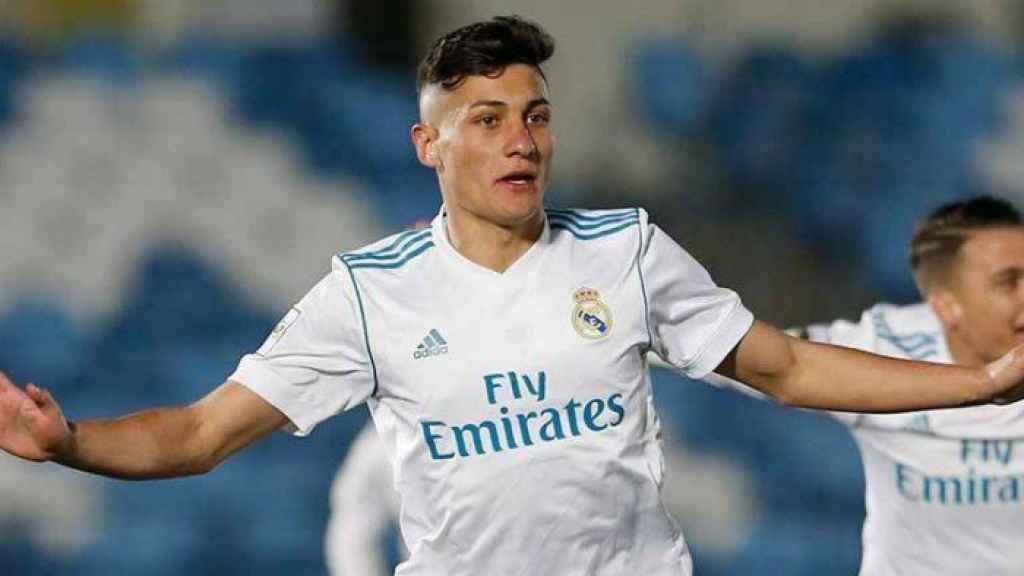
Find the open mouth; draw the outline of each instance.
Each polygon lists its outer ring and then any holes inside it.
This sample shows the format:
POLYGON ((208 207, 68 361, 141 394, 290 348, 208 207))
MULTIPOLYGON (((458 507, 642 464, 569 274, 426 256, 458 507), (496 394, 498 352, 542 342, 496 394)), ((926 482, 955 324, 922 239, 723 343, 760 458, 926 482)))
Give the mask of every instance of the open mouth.
POLYGON ((520 172, 514 172, 504 176, 497 181, 514 185, 529 185, 536 181, 536 174, 529 172, 524 171, 520 172))

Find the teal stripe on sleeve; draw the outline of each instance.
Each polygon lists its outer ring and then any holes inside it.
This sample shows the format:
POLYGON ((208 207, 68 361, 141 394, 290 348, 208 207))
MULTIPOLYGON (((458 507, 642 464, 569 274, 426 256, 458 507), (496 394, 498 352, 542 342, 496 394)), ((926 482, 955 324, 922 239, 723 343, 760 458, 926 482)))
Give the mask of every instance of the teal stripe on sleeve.
POLYGON ((349 264, 343 260, 352 282, 357 300, 364 336, 364 341, 368 357, 370 362, 374 385, 371 395, 371 397, 376 395, 379 387, 379 383, 378 376, 371 348, 365 312, 358 284, 349 264))
POLYGON ((591 230, 627 221, 637 217, 632 214, 624 214, 619 216, 611 217, 600 222, 584 222, 572 219, 560 214, 549 214, 549 221, 563 223, 572 225, 576 228, 582 230, 591 230))
MULTIPOLYGON (((369 252, 367 253, 374 253, 388 251, 394 248, 405 239, 412 235, 419 233, 422 230, 407 230, 393 235, 392 243, 383 248, 369 252)), ((361 255, 366 253, 360 253, 351 252, 340 254, 344 257, 348 257, 361 255)))
POLYGON ((589 213, 579 210, 547 208, 546 211, 549 216, 556 215, 583 222, 598 222, 628 216, 632 214, 633 210, 616 210, 601 214, 589 213))
POLYGON ((401 240, 394 242, 388 247, 382 250, 362 253, 347 254, 342 258, 349 262, 355 262, 369 260, 386 260, 403 257, 414 245, 431 236, 431 232, 429 229, 420 231, 401 240))
POLYGON ((393 269, 398 268, 434 246, 431 240, 419 245, 416 249, 402 255, 401 259, 389 262, 359 261, 355 262, 347 261, 346 264, 352 269, 366 268, 385 269, 393 269))
POLYGON ((638 224, 638 220, 634 218, 609 228, 599 230, 595 232, 588 233, 577 230, 568 224, 560 222, 552 222, 550 225, 552 229, 562 229, 567 231, 578 239, 585 240, 590 240, 610 235, 618 232, 638 224))

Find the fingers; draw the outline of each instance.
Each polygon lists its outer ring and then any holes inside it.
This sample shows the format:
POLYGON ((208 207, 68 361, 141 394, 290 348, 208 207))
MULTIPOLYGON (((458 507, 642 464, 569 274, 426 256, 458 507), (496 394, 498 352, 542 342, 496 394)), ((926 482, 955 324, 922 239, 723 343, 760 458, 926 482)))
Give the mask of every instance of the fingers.
POLYGON ((25 389, 26 393, 33 401, 37 405, 41 407, 55 402, 49 391, 36 385, 33 383, 29 383, 25 389))
POLYGON ((1021 400, 1024 395, 1024 346, 1017 346, 995 361, 988 364, 987 373, 996 389, 991 401, 996 404, 1007 404, 1021 400))
POLYGON ((16 407, 21 401, 25 400, 26 395, 24 391, 9 380, 6 375, 0 372, 0 406, 10 408, 16 407))
POLYGON ((38 403, 42 401, 43 397, 44 391, 33 383, 26 384, 25 391, 28 396, 38 403))
POLYGON ((1010 368, 1017 356, 1019 356, 1018 352, 1018 348, 1014 348, 1005 354, 1000 358, 988 364, 987 369, 989 377, 994 380, 998 380, 1002 374, 1006 372, 1010 368))

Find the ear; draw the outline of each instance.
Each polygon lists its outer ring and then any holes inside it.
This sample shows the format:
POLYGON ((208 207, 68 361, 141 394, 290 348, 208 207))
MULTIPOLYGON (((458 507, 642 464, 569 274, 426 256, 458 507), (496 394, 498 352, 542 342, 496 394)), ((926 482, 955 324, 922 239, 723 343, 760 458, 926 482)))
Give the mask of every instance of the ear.
POLYGON ((950 290, 944 289, 936 289, 928 296, 928 301, 934 311, 944 326, 949 330, 954 330, 962 323, 964 314, 963 308, 957 297, 950 290))
POLYGON ((428 124, 421 122, 414 125, 411 130, 411 135, 412 141, 416 150, 417 157, 421 164, 428 167, 438 169, 442 169, 443 165, 438 155, 437 146, 438 133, 436 129, 428 124))

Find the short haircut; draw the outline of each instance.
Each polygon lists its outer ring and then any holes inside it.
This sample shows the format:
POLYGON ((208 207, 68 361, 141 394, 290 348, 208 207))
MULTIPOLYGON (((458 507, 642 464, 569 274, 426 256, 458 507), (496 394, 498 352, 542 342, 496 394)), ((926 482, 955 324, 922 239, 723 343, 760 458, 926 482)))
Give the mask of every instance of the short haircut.
POLYGON ((454 90, 468 77, 480 75, 497 76, 508 66, 514 64, 524 64, 532 66, 544 77, 540 65, 551 57, 554 51, 554 39, 536 23, 514 16, 503 16, 459 28, 437 39, 419 65, 417 76, 417 90, 419 94, 427 85, 438 84, 446 90, 454 90))
POLYGON ((1019 226, 1023 223, 1020 214, 1009 202, 990 196, 978 196, 969 199, 948 203, 938 208, 917 226, 910 245, 910 262, 919 290, 926 295, 937 285, 948 285, 953 264, 962 246, 974 231, 993 228, 1019 226))

